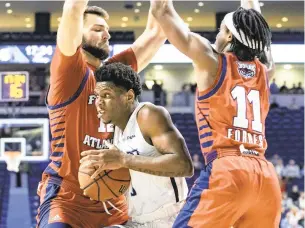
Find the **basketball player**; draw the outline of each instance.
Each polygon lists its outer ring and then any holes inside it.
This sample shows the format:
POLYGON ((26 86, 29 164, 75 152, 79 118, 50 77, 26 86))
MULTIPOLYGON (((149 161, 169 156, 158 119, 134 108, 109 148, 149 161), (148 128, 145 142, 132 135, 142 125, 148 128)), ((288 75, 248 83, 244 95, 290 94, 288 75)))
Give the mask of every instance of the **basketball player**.
POLYGON ((104 66, 97 70, 95 74, 97 84, 95 91, 97 96, 96 105, 99 116, 104 123, 111 123, 115 125, 114 141, 114 145, 109 145, 109 149, 95 150, 84 151, 81 155, 85 157, 80 161, 90 167, 99 166, 101 167, 93 174, 92 179, 100 172, 105 169, 116 169, 124 167, 130 169, 131 181, 130 196, 128 202, 130 221, 124 227, 140 228, 141 227, 151 228, 155 227, 162 228, 171 228, 178 213, 183 205, 188 191, 186 182, 184 177, 193 175, 193 167, 191 159, 183 137, 173 124, 169 114, 163 107, 157 106, 150 103, 138 103, 138 97, 141 93, 141 86, 139 77, 135 71, 128 66, 118 63, 113 63, 104 66))
MULTIPOLYGON (((53 227, 80 227, 93 228, 115 224, 122 224, 128 220, 127 205, 124 196, 118 198, 110 202, 114 206, 109 206, 106 212, 102 203, 92 201, 83 195, 78 182, 78 175, 80 152, 92 148, 103 148, 105 140, 113 139, 113 126, 103 124, 96 115, 94 90, 95 82, 93 71, 102 64, 109 54, 109 27, 106 21, 109 16, 106 11, 98 7, 87 7, 88 0, 65 0, 62 16, 57 35, 57 47, 51 65, 50 87, 47 97, 47 103, 49 112, 52 137, 51 147, 52 151, 50 158, 52 160, 45 170, 38 189, 41 201, 37 217, 38 228, 53 227), (111 217, 105 212, 112 213, 111 217)), ((108 62, 120 62, 130 65, 138 72, 145 67, 161 45, 165 42, 165 37, 153 17, 149 15, 146 30, 129 49, 109 59, 108 62)))
POLYGON ((267 147, 265 136, 265 120, 269 110, 269 95, 268 76, 271 77, 274 70, 272 61, 267 63, 268 68, 257 59, 266 49, 266 57, 270 56, 271 33, 267 23, 261 14, 258 0, 242 1, 241 7, 234 12, 228 13, 223 20, 217 36, 214 50, 208 40, 190 31, 186 26, 175 10, 171 0, 151 0, 153 14, 158 21, 172 44, 188 57, 192 59, 197 83, 196 102, 196 121, 198 129, 201 149, 205 159, 205 166, 192 189, 185 205, 178 216, 173 226, 175 228, 198 227, 240 227, 255 228, 259 227, 278 228, 281 214, 281 198, 279 185, 273 165, 264 158, 265 151, 267 147))

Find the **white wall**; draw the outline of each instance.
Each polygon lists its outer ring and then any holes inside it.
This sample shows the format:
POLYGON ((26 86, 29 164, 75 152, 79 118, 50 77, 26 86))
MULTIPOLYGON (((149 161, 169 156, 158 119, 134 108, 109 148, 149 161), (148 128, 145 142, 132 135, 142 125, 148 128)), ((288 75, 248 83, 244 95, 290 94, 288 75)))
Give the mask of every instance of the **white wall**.
POLYGON ((289 70, 285 70, 283 67, 283 65, 278 65, 276 69, 275 76, 275 81, 279 88, 280 87, 281 87, 285 81, 288 88, 292 87, 292 84, 295 83, 296 85, 296 87, 299 82, 302 82, 302 86, 304 87, 304 66, 298 65, 293 65, 292 64, 293 68, 289 70))
POLYGON ((193 70, 191 64, 183 64, 184 66, 187 65, 190 67, 179 67, 180 64, 171 64, 170 69, 165 66, 163 70, 154 70, 154 69, 150 67, 149 69, 145 71, 145 80, 158 80, 163 81, 163 87, 167 92, 171 92, 180 91, 182 87, 183 84, 188 83, 195 83, 195 79, 193 70))
MULTIPOLYGON (((145 80, 158 80, 163 81, 163 87, 167 92, 172 93, 170 92, 180 91, 183 84, 188 83, 194 83, 195 79, 193 69, 191 64, 176 64, 164 65, 164 70, 155 70, 152 64, 150 64, 146 71, 142 73, 145 75, 145 80)), ((292 69, 288 70, 284 69, 283 65, 277 65, 275 76, 276 83, 280 88, 283 84, 285 80, 288 88, 292 87, 292 83, 298 84, 298 82, 302 82, 302 86, 304 87, 304 66, 300 64, 294 65, 292 63, 292 69)))

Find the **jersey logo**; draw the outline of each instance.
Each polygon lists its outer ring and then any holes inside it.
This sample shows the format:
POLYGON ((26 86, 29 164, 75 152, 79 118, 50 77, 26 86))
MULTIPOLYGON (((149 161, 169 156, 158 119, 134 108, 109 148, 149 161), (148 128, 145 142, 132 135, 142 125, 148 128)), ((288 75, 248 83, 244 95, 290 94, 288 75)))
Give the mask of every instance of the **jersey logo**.
POLYGON ((131 140, 131 139, 135 138, 135 135, 130 135, 132 136, 127 136, 127 140, 131 140))
POLYGON ((256 72, 256 66, 255 64, 251 64, 239 62, 237 62, 238 72, 242 77, 249 78, 253 78, 255 76, 256 72))
POLYGON ((89 95, 88 98, 88 104, 92 105, 93 104, 94 104, 96 97, 96 95, 89 95))
POLYGON ((133 149, 135 150, 129 151, 128 150, 127 154, 134 155, 140 155, 139 151, 137 149, 133 149))

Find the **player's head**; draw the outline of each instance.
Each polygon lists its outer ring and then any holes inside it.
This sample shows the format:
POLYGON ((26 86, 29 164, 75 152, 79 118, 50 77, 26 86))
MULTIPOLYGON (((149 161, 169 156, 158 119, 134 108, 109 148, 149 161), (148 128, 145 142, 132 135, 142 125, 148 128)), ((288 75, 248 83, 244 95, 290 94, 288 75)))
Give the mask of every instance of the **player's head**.
POLYGON ((239 60, 244 61, 253 61, 255 57, 261 57, 262 54, 266 47, 269 48, 271 44, 271 34, 270 29, 267 23, 261 14, 257 11, 253 9, 245 9, 241 7, 234 12, 232 12, 227 14, 222 22, 219 32, 216 38, 216 50, 219 52, 224 52, 228 51, 232 52, 237 56, 239 60))
POLYGON ((130 113, 132 110, 134 104, 138 99, 138 97, 141 93, 141 87, 140 78, 138 74, 129 66, 125 65, 121 63, 109 63, 111 64, 106 64, 101 67, 95 72, 96 84, 95 92, 97 97, 96 98, 96 106, 99 116, 103 121, 105 123, 111 123, 115 124, 123 118, 129 117, 130 113))
POLYGON ((110 36, 109 31, 109 27, 106 21, 109 17, 108 13, 103 9, 99 7, 95 6, 88 6, 84 13, 84 18, 83 35, 82 46, 84 50, 85 50, 95 57, 101 60, 106 59, 109 55, 109 42, 110 36))

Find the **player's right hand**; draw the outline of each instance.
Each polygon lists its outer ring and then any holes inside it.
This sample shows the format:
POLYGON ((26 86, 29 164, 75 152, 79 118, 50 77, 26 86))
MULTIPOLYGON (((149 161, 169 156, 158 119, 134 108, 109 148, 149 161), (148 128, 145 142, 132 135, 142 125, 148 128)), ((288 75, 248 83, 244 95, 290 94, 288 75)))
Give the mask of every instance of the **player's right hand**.
POLYGON ((105 142, 106 146, 110 147, 108 149, 94 150, 90 150, 82 152, 81 155, 84 156, 80 161, 80 163, 84 163, 84 167, 99 167, 96 171, 91 177, 93 179, 101 172, 104 170, 113 170, 118 169, 123 167, 123 164, 124 158, 126 154, 118 149, 117 147, 113 145, 106 141, 105 142))

